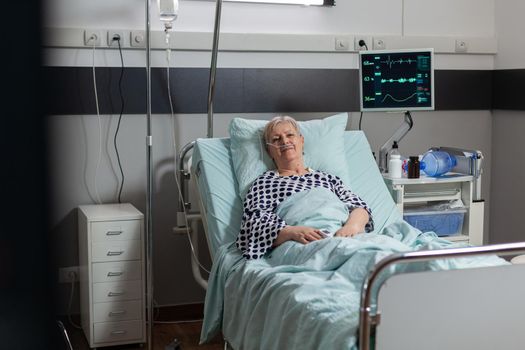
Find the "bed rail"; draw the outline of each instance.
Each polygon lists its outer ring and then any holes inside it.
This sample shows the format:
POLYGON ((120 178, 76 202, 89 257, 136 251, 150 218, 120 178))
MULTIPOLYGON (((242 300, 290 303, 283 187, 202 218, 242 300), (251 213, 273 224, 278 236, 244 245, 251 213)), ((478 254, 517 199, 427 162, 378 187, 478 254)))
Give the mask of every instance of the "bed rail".
POLYGON ((178 166, 178 172, 179 178, 178 182, 179 190, 179 204, 177 214, 177 227, 173 227, 173 232, 180 234, 188 233, 190 242, 191 253, 191 263, 192 273, 195 280, 202 288, 206 290, 208 285, 207 281, 202 275, 200 271, 200 264, 198 260, 199 254, 198 227, 198 222, 203 220, 202 216, 199 212, 193 213, 187 213, 191 208, 191 203, 188 199, 189 196, 187 182, 191 179, 190 164, 190 157, 186 157, 188 153, 193 150, 196 141, 191 141, 185 145, 177 155, 176 162, 178 166))
MULTIPOLYGON (((393 254, 385 258, 375 265, 362 285, 361 297, 359 337, 359 350, 370 350, 370 344, 371 326, 378 324, 378 314, 372 312, 372 287, 376 281, 381 272, 387 268, 396 264, 426 261, 438 259, 447 259, 461 257, 487 255, 495 254, 500 255, 516 255, 525 253, 525 242, 500 244, 484 246, 433 250, 417 251, 393 254)), ((375 290, 379 291, 379 287, 375 290)))

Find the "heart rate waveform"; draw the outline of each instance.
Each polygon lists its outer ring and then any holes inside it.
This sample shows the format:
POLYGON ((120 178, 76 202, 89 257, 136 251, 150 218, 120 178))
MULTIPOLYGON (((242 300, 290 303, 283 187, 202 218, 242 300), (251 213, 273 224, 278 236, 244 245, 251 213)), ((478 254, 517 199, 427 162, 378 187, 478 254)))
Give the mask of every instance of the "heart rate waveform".
POLYGON ((401 58, 396 60, 397 59, 391 59, 391 58, 390 54, 387 59, 383 61, 380 61, 381 64, 386 64, 391 69, 393 64, 410 64, 417 63, 417 60, 413 59, 410 58, 406 59, 401 58))
POLYGON ((407 83, 413 83, 417 81, 417 78, 403 78, 395 79, 389 78, 391 79, 381 79, 381 83, 402 83, 400 84, 407 83))

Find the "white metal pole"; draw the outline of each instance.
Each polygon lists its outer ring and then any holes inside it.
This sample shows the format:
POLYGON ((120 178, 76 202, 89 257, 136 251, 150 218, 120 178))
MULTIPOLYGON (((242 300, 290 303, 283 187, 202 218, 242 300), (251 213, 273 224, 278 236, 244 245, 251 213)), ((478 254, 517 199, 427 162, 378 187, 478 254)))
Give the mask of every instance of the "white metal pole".
POLYGON ((222 4, 222 0, 216 0, 216 7, 214 28, 213 43, 211 58, 210 74, 209 79, 208 102, 207 108, 208 110, 208 116, 207 137, 212 139, 213 135, 213 103, 215 88, 215 83, 217 64, 217 58, 219 42, 220 32, 220 25, 222 4))
POLYGON ((147 150, 147 174, 146 205, 146 226, 145 230, 146 236, 146 245, 145 249, 146 265, 146 278, 147 288, 146 292, 147 322, 147 338, 148 350, 153 350, 153 339, 152 335, 153 323, 153 270, 152 261, 153 251, 152 206, 153 180, 152 142, 151 113, 151 50, 150 43, 151 39, 150 24, 150 14, 151 0, 146 0, 146 84, 147 106, 146 120, 147 126, 146 148, 147 150))

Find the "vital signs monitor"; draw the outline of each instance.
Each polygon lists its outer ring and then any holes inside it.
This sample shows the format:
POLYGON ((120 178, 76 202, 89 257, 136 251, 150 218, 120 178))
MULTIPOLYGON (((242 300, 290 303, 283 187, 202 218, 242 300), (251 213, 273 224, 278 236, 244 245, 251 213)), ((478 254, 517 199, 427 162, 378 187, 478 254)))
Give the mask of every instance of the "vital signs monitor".
POLYGON ((433 49, 408 49, 406 50, 391 50, 361 51, 359 56, 360 72, 360 111, 401 111, 434 110, 434 86, 433 49))

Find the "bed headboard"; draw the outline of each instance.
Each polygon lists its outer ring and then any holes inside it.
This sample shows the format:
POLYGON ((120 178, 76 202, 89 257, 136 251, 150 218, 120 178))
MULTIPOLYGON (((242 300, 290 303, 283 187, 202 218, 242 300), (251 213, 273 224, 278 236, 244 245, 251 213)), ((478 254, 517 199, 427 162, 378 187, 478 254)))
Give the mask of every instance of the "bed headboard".
MULTIPOLYGON (((195 144, 192 159, 192 177, 197 188, 200 199, 200 206, 209 247, 212 257, 221 245, 234 241, 238 235, 242 213, 242 201, 237 192, 237 185, 234 173, 230 150, 230 138, 213 138, 211 139, 198 139, 195 144)), ((391 197, 379 171, 368 142, 362 131, 346 131, 344 136, 345 152, 350 169, 350 189, 360 195, 372 209, 375 225, 375 231, 379 232, 387 225, 402 218, 391 197)))

